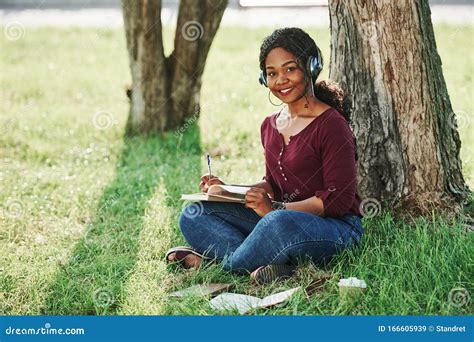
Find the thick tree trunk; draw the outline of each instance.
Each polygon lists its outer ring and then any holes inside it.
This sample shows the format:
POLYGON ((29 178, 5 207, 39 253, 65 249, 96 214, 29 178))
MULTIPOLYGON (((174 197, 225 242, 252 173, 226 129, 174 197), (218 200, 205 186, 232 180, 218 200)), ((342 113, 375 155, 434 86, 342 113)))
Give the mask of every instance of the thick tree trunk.
POLYGON ((227 2, 226 0, 181 0, 176 30, 174 50, 169 57, 165 57, 162 38, 161 9, 161 0, 123 0, 122 5, 132 79, 131 102, 129 117, 127 124, 127 131, 128 135, 144 133, 160 133, 174 129, 183 124, 188 117, 199 114, 199 101, 202 75, 209 50, 222 18, 227 2))
POLYGON ((330 78, 340 83, 343 89, 352 97, 354 108, 353 116, 354 130, 357 140, 359 159, 359 190, 364 198, 373 198, 391 205, 398 201, 402 208, 413 214, 425 214, 434 208, 445 208, 460 209, 459 204, 469 196, 469 190, 463 178, 459 153, 461 144, 441 67, 441 61, 437 51, 428 0, 367 1, 363 0, 329 0, 331 26, 331 59, 330 78))
POLYGON ((127 133, 140 132, 160 132, 166 127, 167 99, 167 78, 163 77, 167 71, 162 41, 161 8, 161 1, 143 1, 123 0, 123 15, 132 79, 131 104, 127 128, 127 133))

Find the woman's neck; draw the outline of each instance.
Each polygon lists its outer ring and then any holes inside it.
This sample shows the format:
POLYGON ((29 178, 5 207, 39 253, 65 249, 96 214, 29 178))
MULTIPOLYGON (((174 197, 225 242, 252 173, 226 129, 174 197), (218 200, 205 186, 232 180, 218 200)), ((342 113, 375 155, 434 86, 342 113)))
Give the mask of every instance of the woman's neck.
POLYGON ((317 111, 325 105, 322 102, 316 98, 311 95, 313 94, 308 94, 305 96, 303 96, 298 100, 288 104, 288 110, 290 115, 292 119, 299 117, 314 117, 317 111))

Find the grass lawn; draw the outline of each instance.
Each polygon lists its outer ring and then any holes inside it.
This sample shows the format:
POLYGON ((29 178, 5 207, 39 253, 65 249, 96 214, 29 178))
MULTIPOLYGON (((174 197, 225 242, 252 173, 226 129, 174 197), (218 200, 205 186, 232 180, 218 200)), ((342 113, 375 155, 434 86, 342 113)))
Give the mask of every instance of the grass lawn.
MULTIPOLYGON (((396 314, 466 314, 474 312, 472 305, 452 305, 448 299, 451 289, 464 288, 473 295, 473 235, 463 232, 462 222, 447 222, 434 214, 431 221, 421 219, 409 224, 397 221, 387 212, 363 221, 367 236, 359 250, 345 252, 324 269, 318 269, 309 264, 303 265, 296 278, 283 283, 261 287, 249 286, 248 278, 223 272, 218 265, 187 271, 165 265, 163 255, 170 246, 185 243, 176 221, 183 205, 179 194, 197 192, 200 175, 206 171, 204 155, 208 151, 221 156, 214 158, 213 170, 226 181, 243 184, 260 180, 264 174, 264 162, 259 133, 260 122, 275 108, 268 103, 267 91, 257 83, 259 43, 271 29, 221 28, 213 44, 203 79, 199 127, 194 124, 164 137, 124 139, 123 135, 129 104, 125 93, 130 77, 124 34, 121 30, 28 28, 23 39, 11 41, 0 35, 0 185, 0 314, 124 314, 201 315, 216 314, 205 300, 190 296, 181 301, 168 298, 167 293, 195 284, 211 282, 233 282, 237 292, 263 297, 275 291, 309 283, 312 276, 321 272, 333 272, 335 277, 326 284, 325 290, 309 298, 299 293, 285 307, 258 310, 254 313, 271 315, 396 314), (351 306, 339 305, 336 276, 361 278, 368 282, 368 291, 361 301, 351 306)), ((472 47, 473 26, 461 27, 436 26, 438 46, 453 106, 471 125, 460 125, 464 171, 470 187, 474 189, 474 161, 471 157, 474 142, 472 47)), ((329 62, 329 31, 322 29, 308 29, 309 33, 315 38, 329 62)), ((166 49, 170 53, 173 32, 166 28, 166 49)), ((328 77, 327 67, 321 77, 328 77)))

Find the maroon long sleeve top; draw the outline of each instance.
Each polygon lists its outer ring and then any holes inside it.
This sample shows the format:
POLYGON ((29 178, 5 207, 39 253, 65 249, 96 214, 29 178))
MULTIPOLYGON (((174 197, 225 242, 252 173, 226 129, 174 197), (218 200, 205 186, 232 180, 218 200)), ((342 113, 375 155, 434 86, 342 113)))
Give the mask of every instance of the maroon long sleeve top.
POLYGON ((264 151, 266 166, 266 173, 263 178, 270 184, 274 192, 274 199, 278 201, 293 202, 304 200, 313 196, 320 198, 324 205, 324 212, 326 217, 338 217, 350 214, 362 216, 359 209, 361 199, 357 192, 356 164, 355 155, 355 142, 350 128, 344 117, 335 108, 330 108, 314 119, 300 132, 290 137, 288 145, 284 142, 283 135, 277 130, 276 120, 278 116, 278 112, 271 114, 265 118, 261 125, 261 139, 264 151))

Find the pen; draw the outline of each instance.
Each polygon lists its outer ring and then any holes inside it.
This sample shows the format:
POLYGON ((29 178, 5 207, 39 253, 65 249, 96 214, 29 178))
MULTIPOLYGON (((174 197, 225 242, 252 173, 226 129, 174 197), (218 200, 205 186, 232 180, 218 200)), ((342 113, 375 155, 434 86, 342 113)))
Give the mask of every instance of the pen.
POLYGON ((210 180, 211 176, 211 157, 208 153, 207 155, 207 159, 209 174, 208 181, 210 180))

